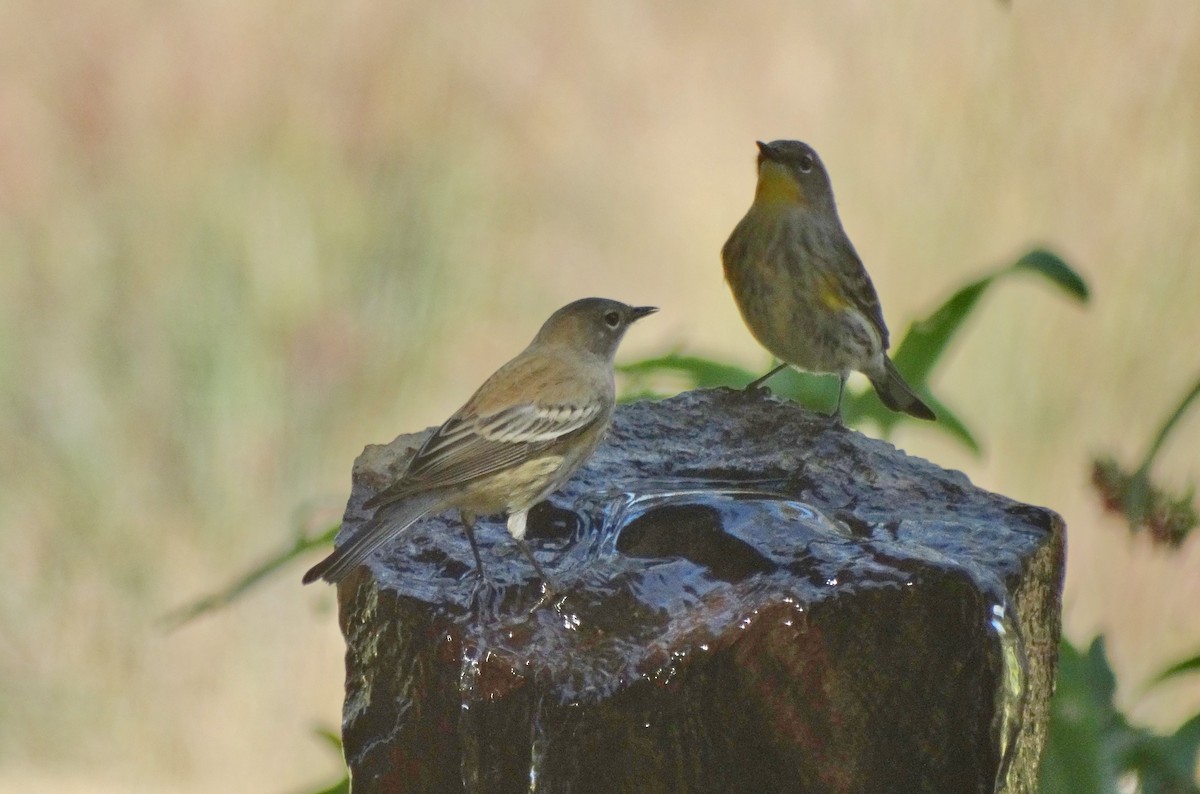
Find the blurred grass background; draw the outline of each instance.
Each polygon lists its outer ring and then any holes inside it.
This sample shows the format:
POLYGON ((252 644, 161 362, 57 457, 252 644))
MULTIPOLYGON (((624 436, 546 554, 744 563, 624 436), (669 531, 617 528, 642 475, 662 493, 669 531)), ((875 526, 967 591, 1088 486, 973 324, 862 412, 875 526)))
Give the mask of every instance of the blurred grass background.
MULTIPOLYGON (((168 634, 153 623, 161 613, 217 586, 283 543, 299 524, 335 521, 348 491, 350 464, 362 446, 443 420, 491 370, 521 348, 552 309, 588 293, 663 307, 622 349, 626 362, 674 346, 758 368, 768 361, 742 326, 721 277, 718 249, 752 198, 755 138, 799 137, 817 146, 832 174, 844 222, 873 275, 894 335, 965 281, 1042 243, 1052 246, 1090 279, 1095 300, 1084 310, 1042 289, 1010 284, 990 295, 934 384, 980 435, 986 453, 977 460, 927 430, 906 429, 897 440, 906 450, 964 470, 980 485, 1060 510, 1071 527, 1066 630, 1078 642, 1103 629, 1131 719, 1167 728, 1200 709, 1200 692, 1186 683, 1140 698, 1145 677, 1200 647, 1200 543, 1194 538, 1174 556, 1126 535, 1087 489, 1089 457, 1105 449, 1132 461, 1200 367, 1200 6, 1190 0, 1131 3, 761 3, 474 3, 148 2, 78 0, 67 7, 10 0, 0 32, 0 553, 0 791, 296 791, 339 770, 311 728, 339 719, 342 649, 329 588, 299 589, 299 567, 230 609, 168 634)), ((1200 481, 1200 420, 1190 416, 1158 466, 1168 485, 1200 481)))

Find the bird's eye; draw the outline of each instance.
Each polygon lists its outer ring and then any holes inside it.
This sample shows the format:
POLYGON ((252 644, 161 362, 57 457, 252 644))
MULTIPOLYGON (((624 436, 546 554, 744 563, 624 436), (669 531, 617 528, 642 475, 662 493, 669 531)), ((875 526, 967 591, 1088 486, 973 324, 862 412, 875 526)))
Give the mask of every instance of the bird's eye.
POLYGON ((604 322, 611 328, 615 329, 620 325, 621 317, 619 313, 615 311, 610 311, 604 315, 604 322))
POLYGON ((804 173, 808 173, 812 171, 815 163, 814 158, 809 154, 805 154, 799 159, 798 166, 800 171, 804 173))

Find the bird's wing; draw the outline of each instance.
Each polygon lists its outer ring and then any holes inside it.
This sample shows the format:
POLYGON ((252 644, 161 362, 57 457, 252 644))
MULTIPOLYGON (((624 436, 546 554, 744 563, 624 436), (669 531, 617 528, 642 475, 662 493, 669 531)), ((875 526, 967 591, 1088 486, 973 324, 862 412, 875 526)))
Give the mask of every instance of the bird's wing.
POLYGON ((878 295, 866 270, 852 245, 847 239, 842 245, 837 260, 843 266, 830 268, 830 272, 836 273, 840 294, 855 309, 867 318, 879 333, 882 347, 886 351, 890 346, 889 333, 884 320, 878 295), (852 266, 845 265, 852 262, 852 266))
POLYGON ((478 415, 465 409, 443 424, 418 450, 401 480, 368 501, 364 507, 370 508, 404 498, 416 492, 458 484, 520 464, 561 440, 592 425, 604 410, 601 403, 594 402, 583 405, 555 405, 521 404, 486 415, 478 415))

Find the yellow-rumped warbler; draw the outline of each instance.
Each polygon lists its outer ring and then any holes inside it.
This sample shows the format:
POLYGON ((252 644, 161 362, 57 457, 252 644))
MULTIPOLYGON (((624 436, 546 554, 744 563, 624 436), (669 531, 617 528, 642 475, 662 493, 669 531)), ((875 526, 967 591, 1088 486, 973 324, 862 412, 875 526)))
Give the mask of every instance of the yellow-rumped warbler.
POLYGON ((632 307, 613 300, 586 297, 559 309, 548 319, 526 349, 494 373, 458 411, 423 442, 399 480, 367 501, 363 507, 374 510, 373 516, 330 555, 307 572, 302 580, 307 584, 319 578, 335 584, 376 550, 424 515, 458 508, 481 576, 483 569, 473 531, 476 516, 508 512, 507 529, 548 586, 549 582, 523 540, 528 510, 562 485, 594 451, 611 421, 615 403, 613 361, 618 346, 630 324, 658 310, 653 307, 632 307))
POLYGON ((744 321, 755 338, 783 363, 747 387, 756 387, 787 365, 818 373, 835 373, 840 377, 836 415, 839 419, 845 382, 850 370, 866 374, 882 402, 890 409, 928 420, 936 416, 902 379, 888 356, 889 337, 876 291, 839 218, 829 176, 813 148, 799 141, 780 140, 769 143, 758 142, 758 178, 754 201, 721 250, 724 272, 744 321))

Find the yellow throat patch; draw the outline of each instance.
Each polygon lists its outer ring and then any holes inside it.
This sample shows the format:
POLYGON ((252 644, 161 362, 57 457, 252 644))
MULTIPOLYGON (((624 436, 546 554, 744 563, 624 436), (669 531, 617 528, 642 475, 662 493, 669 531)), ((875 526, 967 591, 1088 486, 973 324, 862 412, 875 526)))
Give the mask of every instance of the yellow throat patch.
POLYGON ((770 161, 764 161, 759 170, 759 176, 755 194, 755 203, 760 205, 781 202, 803 205, 807 204, 800 187, 786 166, 770 161))

